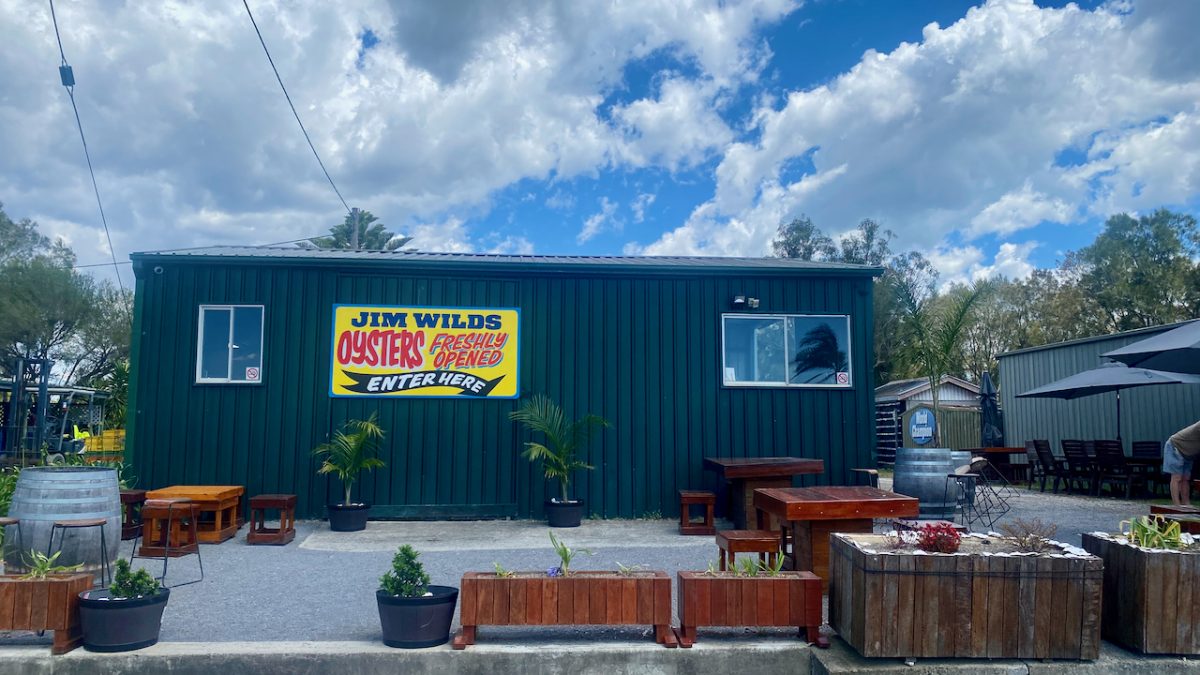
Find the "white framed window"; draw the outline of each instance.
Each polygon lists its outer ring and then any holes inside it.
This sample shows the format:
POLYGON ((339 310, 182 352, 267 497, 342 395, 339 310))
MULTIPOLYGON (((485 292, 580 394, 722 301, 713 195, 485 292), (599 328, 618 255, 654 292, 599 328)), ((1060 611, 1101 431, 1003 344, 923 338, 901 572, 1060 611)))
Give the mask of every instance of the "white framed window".
POLYGON ((722 314, 722 361, 723 385, 735 387, 792 387, 853 388, 851 368, 850 320, 848 315, 770 314, 722 314))
POLYGON ((196 376, 196 383, 257 384, 262 381, 264 318, 264 307, 260 305, 200 305, 199 312, 196 376))

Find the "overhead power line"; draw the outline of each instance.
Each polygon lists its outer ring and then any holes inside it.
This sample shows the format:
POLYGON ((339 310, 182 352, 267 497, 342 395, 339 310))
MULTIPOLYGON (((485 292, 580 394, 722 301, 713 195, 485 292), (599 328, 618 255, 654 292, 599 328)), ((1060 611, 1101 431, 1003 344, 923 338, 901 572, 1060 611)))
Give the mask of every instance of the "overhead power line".
POLYGON ((86 160, 110 254, 112 267, 117 278, 118 285, 124 294, 124 287, 115 253, 109 228, 103 206, 85 134, 73 92, 75 84, 72 67, 67 63, 54 7, 53 0, 48 0, 61 59, 60 69, 60 78, 69 95, 80 135, 86 160))
POLYGON ((349 214, 351 209, 343 197, 326 168, 302 122, 278 71, 260 30, 249 7, 247 0, 242 1, 277 80, 300 128, 321 169, 338 198, 349 214))

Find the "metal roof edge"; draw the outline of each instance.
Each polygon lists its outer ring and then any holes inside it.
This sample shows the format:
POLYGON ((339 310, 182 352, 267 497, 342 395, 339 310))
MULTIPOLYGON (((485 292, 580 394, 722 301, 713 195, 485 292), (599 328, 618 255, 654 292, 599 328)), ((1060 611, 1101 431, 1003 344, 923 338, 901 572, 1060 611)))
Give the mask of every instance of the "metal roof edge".
POLYGON ((1040 351, 1048 350, 1063 347, 1067 347, 1125 337, 1150 336, 1177 328, 1194 322, 1200 319, 1193 319, 1167 324, 1095 336, 1080 338, 1019 349, 996 355, 997 359, 1040 351))
MULTIPOLYGON (((873 278, 882 274, 883 268, 841 263, 818 263, 811 266, 759 266, 738 264, 739 258, 710 257, 704 264, 688 264, 684 262, 665 262, 689 257, 663 257, 662 264, 644 263, 634 265, 605 262, 605 257, 596 255, 596 262, 578 262, 566 263, 549 261, 497 260, 484 257, 440 258, 434 259, 382 257, 376 258, 348 258, 305 256, 225 255, 202 253, 181 254, 170 251, 132 252, 129 257, 136 268, 140 263, 170 261, 175 263, 190 264, 219 261, 223 264, 262 264, 288 266, 339 267, 348 268, 357 267, 372 268, 401 266, 425 270, 448 269, 467 269, 477 271, 540 271, 544 273, 566 273, 582 271, 596 271, 630 273, 648 272, 684 274, 705 273, 730 273, 781 276, 804 275, 864 276, 873 278)), ((612 256, 613 261, 632 257, 612 256)))

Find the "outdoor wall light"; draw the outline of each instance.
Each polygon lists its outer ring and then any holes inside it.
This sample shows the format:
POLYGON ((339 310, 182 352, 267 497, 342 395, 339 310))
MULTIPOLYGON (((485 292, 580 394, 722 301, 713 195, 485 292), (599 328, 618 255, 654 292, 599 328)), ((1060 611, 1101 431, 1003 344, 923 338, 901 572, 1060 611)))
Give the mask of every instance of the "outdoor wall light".
POLYGON ((757 309, 760 304, 760 299, 751 297, 746 299, 746 303, 747 307, 751 309, 757 309))
POLYGON ((746 297, 742 295, 735 295, 732 300, 732 305, 736 308, 741 308, 745 306, 746 302, 746 297))

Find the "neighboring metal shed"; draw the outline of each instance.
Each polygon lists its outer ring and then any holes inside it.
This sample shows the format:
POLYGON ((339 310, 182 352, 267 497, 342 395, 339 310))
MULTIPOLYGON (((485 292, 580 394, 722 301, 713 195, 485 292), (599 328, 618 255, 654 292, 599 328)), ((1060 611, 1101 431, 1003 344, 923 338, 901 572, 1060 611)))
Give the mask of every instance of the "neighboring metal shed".
MULTIPOLYGON (((511 398, 344 398, 332 380, 335 305, 513 309, 519 310, 519 330, 513 333, 519 352, 519 397, 542 392, 561 402, 569 416, 597 413, 613 423, 588 446, 586 458, 597 470, 579 475, 577 490, 595 516, 620 517, 678 513, 677 490, 713 484, 701 467, 703 456, 804 456, 824 459, 828 470, 816 482, 853 484, 850 468, 870 465, 874 445, 872 359, 872 279, 880 270, 867 267, 777 259, 514 256, 215 247, 132 255, 137 279, 128 449, 141 485, 150 488, 179 483, 245 485, 248 494, 271 492, 297 493, 301 515, 317 517, 338 492, 338 484, 316 474, 310 451, 346 420, 377 413, 388 435, 381 453, 388 466, 363 477, 361 494, 378 516, 411 518, 529 516, 540 514, 547 487, 538 469, 519 457, 528 435, 506 417, 520 402, 511 398), (831 325, 845 326, 847 372, 835 373, 845 384, 764 386, 737 381, 788 356, 753 328, 754 359, 723 362, 723 326, 820 319, 811 315, 835 315, 831 325), (201 337, 200 312, 218 312, 233 333, 237 307, 258 307, 258 355, 251 355, 238 383, 221 383, 197 362, 210 357, 198 344, 225 349, 222 335, 201 337)), ((229 377, 245 353, 229 338, 229 377)))
MULTIPOLYGON (((1088 440, 1115 438, 1115 394, 1104 394, 1067 401, 1048 399, 1017 399, 1017 394, 1102 364, 1101 354, 1184 324, 1170 325, 1070 341, 1010 352, 999 356, 1000 391, 1005 417, 1005 433, 1010 445, 1018 445, 1030 439, 1048 439, 1057 453, 1063 438, 1088 440)), ((1168 385, 1136 388, 1122 392, 1121 427, 1127 446, 1131 441, 1152 440, 1162 442, 1172 433, 1200 418, 1200 385, 1168 385)))
MULTIPOLYGON (((894 464, 896 448, 902 446, 904 442, 902 419, 905 413, 919 403, 932 404, 932 391, 926 378, 894 380, 876 388, 875 393, 876 409, 875 418, 877 442, 877 462, 888 465, 894 464)), ((979 403, 979 387, 961 378, 947 375, 941 379, 939 391, 939 405, 946 407, 977 407, 979 403)))

